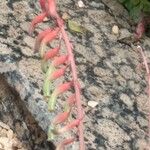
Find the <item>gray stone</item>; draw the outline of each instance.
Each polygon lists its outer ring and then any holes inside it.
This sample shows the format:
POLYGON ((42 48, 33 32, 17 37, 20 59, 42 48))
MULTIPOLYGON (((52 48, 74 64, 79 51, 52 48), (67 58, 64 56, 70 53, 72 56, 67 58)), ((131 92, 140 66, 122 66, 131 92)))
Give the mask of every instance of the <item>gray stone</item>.
POLYGON ((103 9, 105 8, 104 4, 95 2, 96 1, 91 1, 93 2, 89 3, 89 5, 96 8, 103 9))
MULTIPOLYGON (((118 1, 119 0, 85 1, 85 8, 81 8, 74 6, 74 1, 66 0, 65 1, 59 0, 57 2, 57 7, 61 14, 67 12, 70 17, 78 23, 90 31, 92 35, 82 35, 70 32, 67 26, 65 28, 74 47, 73 51, 75 59, 79 80, 81 83, 82 103, 84 107, 85 115, 84 121, 86 149, 105 149, 110 150, 114 149, 118 150, 123 148, 131 150, 140 147, 140 141, 137 142, 137 138, 146 143, 146 134, 145 129, 147 126, 147 115, 149 111, 148 98, 145 92, 146 88, 145 75, 145 71, 139 70, 137 71, 136 67, 141 61, 140 56, 135 47, 133 49, 131 38, 132 36, 128 13, 118 1), (119 27, 119 33, 117 36, 112 34, 112 28, 115 24, 119 27), (88 106, 88 101, 93 101, 99 103, 96 107, 92 109, 88 106), (133 143, 136 143, 131 145, 131 138, 133 143), (127 133, 129 129, 130 133, 127 133)), ((0 32, 0 71, 6 82, 12 91, 15 91, 19 98, 18 101, 24 106, 40 128, 44 131, 46 136, 48 126, 49 126, 54 117, 62 108, 68 93, 59 98, 58 99, 55 113, 50 113, 47 109, 47 104, 42 95, 42 89, 44 76, 41 70, 41 64, 39 54, 34 55, 33 50, 34 44, 37 33, 48 27, 54 27, 54 23, 50 19, 46 22, 38 24, 35 33, 31 38, 27 33, 30 22, 41 10, 39 4, 34 1, 25 0, 12 2, 12 7, 15 9, 11 9, 8 1, 3 0, 0 3, 0 26, 2 30, 0 32), (34 5, 34 8, 29 6, 34 5)), ((148 58, 150 57, 149 48, 150 50, 149 41, 150 39, 145 36, 141 43, 146 51, 148 58)), ((63 42, 60 55, 66 53, 66 48, 63 42)), ((55 139, 54 143, 70 135, 70 133, 66 133, 63 137, 55 139)), ((7 96, 3 96, 3 100, 11 99, 9 92, 5 92, 7 96)), ((71 147, 67 148, 78 150, 78 141, 71 147)), ((16 109, 13 110, 16 119, 20 118, 16 109)), ((58 43, 56 40, 51 43, 51 47, 55 47, 58 43)), ((71 79, 68 69, 65 79, 71 79)), ((21 121, 25 123, 24 128, 29 128, 25 119, 21 121)), ((13 119, 7 122, 12 126, 13 119)), ((36 140, 35 133, 31 138, 32 139, 36 140)), ((56 81, 60 83, 64 78, 62 78, 56 81)), ((4 105, 0 103, 0 111, 4 105)), ((4 112, 10 109, 4 107, 4 112)), ((35 149, 39 148, 36 144, 35 149)), ((9 105, 14 107, 13 103, 9 105)), ((26 135, 30 135, 29 131, 26 135)))
POLYGON ((129 107, 128 108, 132 110, 133 108, 133 102, 127 94, 122 94, 121 93, 120 98, 123 102, 125 104, 129 107))
POLYGON ((148 121, 142 117, 140 115, 139 117, 138 115, 137 120, 142 127, 147 127, 148 125, 148 121))
POLYGON ((121 40, 127 38, 131 38, 132 34, 126 29, 120 29, 120 35, 119 40, 121 40))
POLYGON ((130 66, 121 66, 120 69, 120 74, 126 79, 132 79, 133 77, 133 73, 134 75, 133 68, 132 70, 130 66))
POLYGON ((117 146, 122 145, 122 144, 124 140, 129 141, 130 139, 130 138, 117 124, 110 120, 104 119, 98 119, 99 127, 98 125, 98 130, 102 133, 105 138, 108 138, 108 142, 110 143, 112 148, 115 148, 117 146))

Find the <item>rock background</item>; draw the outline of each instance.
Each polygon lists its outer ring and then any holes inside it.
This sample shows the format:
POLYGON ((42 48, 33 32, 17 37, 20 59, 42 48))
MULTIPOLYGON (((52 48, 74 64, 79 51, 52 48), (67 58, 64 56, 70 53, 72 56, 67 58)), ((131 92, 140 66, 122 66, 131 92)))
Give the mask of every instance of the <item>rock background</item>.
MULTIPOLYGON (((86 27, 92 33, 84 35, 80 35, 68 32, 69 35, 75 46, 74 51, 78 72, 79 79, 82 87, 82 98, 85 111, 85 137, 86 145, 88 150, 138 150, 144 150, 148 142, 147 133, 148 119, 147 115, 149 110, 148 105, 148 99, 146 91, 145 70, 139 67, 141 63, 141 58, 139 53, 136 49, 136 44, 132 36, 134 29, 127 12, 116 0, 95 0, 91 1, 85 0, 85 8, 78 8, 76 1, 66 0, 58 0, 58 8, 62 16, 65 13, 69 14, 70 18, 86 27), (119 27, 118 33, 112 33, 112 29, 115 24, 119 27), (98 104, 93 108, 88 105, 91 100, 98 104)), ((46 131, 54 114, 50 114, 47 110, 47 104, 43 99, 41 89, 43 81, 43 75, 40 66, 40 59, 38 54, 33 54, 33 48, 35 40, 34 36, 30 37, 27 32, 31 20, 39 11, 38 3, 35 1, 23 0, 9 1, 1 0, 0 5, 0 81, 1 88, 0 97, 0 120, 10 126, 17 135, 20 140, 26 145, 26 149, 53 149, 51 144, 46 141, 46 131), (19 128, 23 131, 18 132, 19 128)), ((144 48, 149 59, 150 57, 150 38, 145 36, 140 43, 144 48)), ((35 34, 49 25, 46 23, 41 25, 36 29, 35 34)))

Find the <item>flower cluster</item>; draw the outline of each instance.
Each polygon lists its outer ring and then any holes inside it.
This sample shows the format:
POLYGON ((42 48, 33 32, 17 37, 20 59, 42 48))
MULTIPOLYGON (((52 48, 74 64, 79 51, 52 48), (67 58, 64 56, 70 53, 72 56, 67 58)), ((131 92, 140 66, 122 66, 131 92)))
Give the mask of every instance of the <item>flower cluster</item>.
POLYGON ((76 67, 72 50, 73 47, 69 40, 69 39, 64 28, 64 22, 58 14, 56 8, 56 4, 55 0, 39 0, 42 11, 39 15, 34 18, 32 22, 29 31, 30 36, 38 24, 42 22, 46 17, 51 19, 55 22, 55 27, 46 29, 38 34, 35 44, 34 49, 35 52, 39 52, 42 60, 42 70, 45 74, 43 89, 43 93, 44 97, 48 102, 48 107, 49 111, 55 111, 55 107, 58 96, 63 93, 69 90, 74 91, 67 99, 63 107, 63 111, 55 117, 50 126, 48 132, 48 140, 52 140, 55 136, 60 135, 64 133, 73 129, 78 128, 77 132, 78 138, 74 137, 68 138, 63 141, 57 146, 57 150, 64 149, 65 145, 69 144, 79 138, 79 141, 80 150, 85 150, 84 144, 83 129, 83 110, 81 105, 80 92, 80 86, 77 78, 76 67), (66 69, 69 69, 72 77, 71 81, 65 81, 53 89, 53 83, 55 80, 65 75, 66 69), (50 44, 54 40, 58 40, 58 45, 50 50, 46 50, 48 44, 50 44), (76 119, 69 121, 69 116, 71 116, 73 107, 77 107, 76 119), (60 55, 61 48, 63 41, 66 47, 66 54, 60 55))

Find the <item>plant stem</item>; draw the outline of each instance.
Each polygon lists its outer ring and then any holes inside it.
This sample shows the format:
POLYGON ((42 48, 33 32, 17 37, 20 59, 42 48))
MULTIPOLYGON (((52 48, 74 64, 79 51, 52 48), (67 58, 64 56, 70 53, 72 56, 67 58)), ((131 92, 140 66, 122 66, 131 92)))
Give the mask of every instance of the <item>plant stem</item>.
MULTIPOLYGON (((137 46, 137 48, 140 52, 142 56, 143 61, 146 71, 148 79, 147 83, 148 85, 148 105, 150 109, 150 71, 147 60, 146 56, 141 46, 137 46)), ((150 112, 149 110, 148 119, 148 131, 149 143, 149 147, 150 145, 150 112)))
POLYGON ((78 118, 81 119, 80 123, 78 127, 79 133, 79 140, 80 150, 85 150, 84 138, 83 131, 83 122, 81 118, 83 118, 83 112, 81 102, 80 89, 78 84, 77 75, 76 67, 74 59, 74 56, 72 52, 72 46, 69 40, 65 30, 64 27, 65 26, 60 26, 62 35, 64 40, 65 44, 66 45, 69 56, 69 57, 71 64, 72 75, 74 83, 74 87, 75 91, 76 99, 78 114, 78 118))

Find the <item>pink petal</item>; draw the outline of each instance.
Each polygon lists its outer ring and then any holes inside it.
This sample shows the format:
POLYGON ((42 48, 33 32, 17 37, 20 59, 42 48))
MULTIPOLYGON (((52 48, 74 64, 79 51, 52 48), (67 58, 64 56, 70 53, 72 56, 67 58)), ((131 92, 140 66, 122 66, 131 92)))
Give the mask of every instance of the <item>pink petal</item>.
POLYGON ((57 95, 63 93, 71 88, 73 84, 73 82, 68 82, 64 83, 60 85, 56 88, 56 91, 57 95))
POLYGON ((46 10, 46 5, 45 7, 46 3, 46 0, 39 0, 42 11, 45 12, 46 10))
POLYGON ((61 46, 57 47, 46 52, 44 56, 44 59, 47 60, 52 58, 57 55, 60 49, 60 47, 61 46))
POLYGON ((67 104, 71 107, 75 104, 76 100, 75 98, 75 94, 71 95, 67 100, 67 104))
POLYGON ((32 20, 31 25, 29 29, 29 34, 31 35, 34 29, 37 24, 42 22, 46 16, 46 13, 44 13, 46 12, 42 13, 37 16, 32 20))
POLYGON ((42 43, 44 44, 48 44, 46 43, 53 41, 51 40, 55 39, 58 34, 58 32, 61 30, 57 27, 49 33, 43 38, 42 43))
POLYGON ((60 134, 63 133, 72 129, 80 124, 81 119, 77 119, 73 121, 62 128, 58 130, 59 135, 60 134))
POLYGON ((57 57, 55 58, 52 63, 55 67, 60 65, 66 63, 68 59, 68 55, 63 55, 59 57, 57 57))
POLYGON ((70 111, 66 112, 64 112, 57 115, 54 119, 53 124, 56 124, 54 125, 59 124, 64 122, 68 119, 70 112, 70 111))
POLYGON ((58 16, 56 9, 56 4, 55 0, 48 0, 47 10, 49 15, 54 18, 57 18, 58 16))
POLYGON ((58 78, 64 75, 66 68, 67 67, 63 67, 63 68, 56 70, 55 72, 50 75, 50 80, 53 80, 58 78))
POLYGON ((142 37, 145 31, 145 27, 146 23, 143 18, 138 24, 136 28, 135 38, 138 40, 142 37))
POLYGON ((41 42, 45 36, 51 32, 53 30, 49 28, 39 33, 36 39, 35 46, 34 45, 34 50, 35 52, 39 50, 41 43, 41 42))

